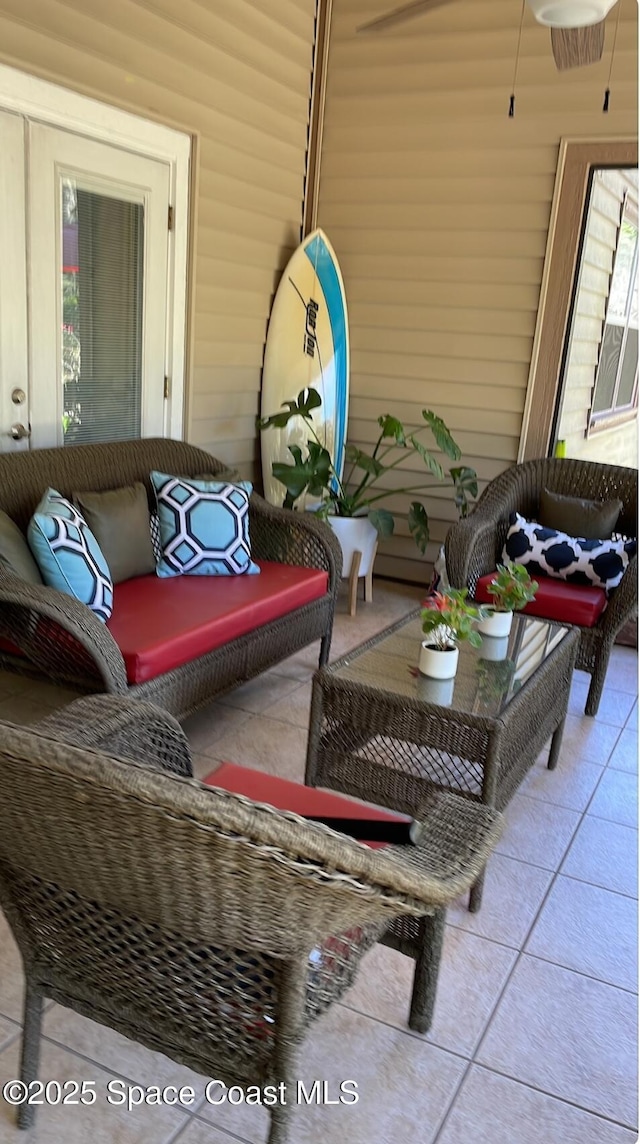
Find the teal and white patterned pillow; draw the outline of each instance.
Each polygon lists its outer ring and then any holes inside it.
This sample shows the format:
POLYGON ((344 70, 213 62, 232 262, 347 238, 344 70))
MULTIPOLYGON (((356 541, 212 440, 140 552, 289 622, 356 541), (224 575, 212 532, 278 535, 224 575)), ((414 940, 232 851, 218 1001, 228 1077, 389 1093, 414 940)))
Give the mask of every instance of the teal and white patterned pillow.
POLYGON ((253 488, 249 482, 230 483, 225 481, 178 477, 154 471, 150 475, 157 501, 162 556, 157 565, 157 576, 168 577, 184 574, 210 576, 260 573, 260 568, 252 561, 249 531, 249 497, 253 488))
POLYGON ((113 604, 113 585, 108 565, 96 539, 77 509, 54 489, 48 489, 38 506, 28 526, 28 542, 45 584, 73 596, 85 604, 105 623, 111 615, 113 604))

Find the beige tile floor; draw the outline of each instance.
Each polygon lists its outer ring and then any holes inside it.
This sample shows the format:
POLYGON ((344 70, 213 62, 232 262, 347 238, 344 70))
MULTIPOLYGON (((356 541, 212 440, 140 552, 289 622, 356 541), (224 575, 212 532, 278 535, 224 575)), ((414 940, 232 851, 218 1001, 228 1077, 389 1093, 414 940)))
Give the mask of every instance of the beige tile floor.
MULTIPOLYGON (((636 1141, 637 1049, 637 655, 623 648, 615 649, 599 714, 595 720, 583 716, 588 677, 576 672, 561 762, 552 774, 540 759, 509 807, 507 828, 490 863, 482 911, 470 916, 462 901, 450 908, 435 1020, 426 1038, 409 1032, 406 1023, 413 965, 399 954, 380 946, 368 953, 352 991, 311 1032, 301 1053, 300 1078, 328 1080, 332 1088, 347 1077, 359 1082, 359 1104, 296 1109, 291 1144, 547 1144, 631 1144, 636 1141)), ((53 1004, 45 1016, 41 1078, 96 1080, 101 1096, 93 1107, 40 1108, 36 1127, 27 1134, 16 1131, 13 1111, 0 1099, 0 1144, 232 1144, 239 1141, 262 1144, 267 1118, 257 1109, 207 1106, 202 1097, 205 1082, 178 1065, 53 1004), (200 1102, 188 1111, 159 1107, 127 1112, 106 1102, 105 1086, 112 1077, 143 1085, 193 1084, 200 1102)), ((311 679, 317 656, 308 649, 187 721, 200 777, 226 759, 302 780, 311 679)), ((373 605, 361 605, 352 619, 341 597, 332 654, 342 654, 406 612, 421 595, 418 590, 378 581, 373 605)), ((17 1075, 22 977, 15 945, 0 914, 0 1080, 17 1075)), ((70 693, 0 675, 0 718, 30 722, 72 697, 70 693)))

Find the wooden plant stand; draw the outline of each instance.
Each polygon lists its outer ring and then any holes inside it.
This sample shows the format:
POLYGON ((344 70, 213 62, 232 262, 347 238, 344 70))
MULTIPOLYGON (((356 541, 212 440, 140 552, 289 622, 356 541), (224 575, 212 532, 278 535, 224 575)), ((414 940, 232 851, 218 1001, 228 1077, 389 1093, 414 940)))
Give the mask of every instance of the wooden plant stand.
MULTIPOLYGON (((361 551, 354 551, 349 574, 348 590, 349 610, 349 616, 355 616, 357 607, 357 593, 359 572, 362 556, 361 551)), ((372 602, 373 597, 372 590, 372 584, 373 568, 378 546, 376 542, 373 552, 368 573, 364 576, 364 598, 365 602, 372 602)))

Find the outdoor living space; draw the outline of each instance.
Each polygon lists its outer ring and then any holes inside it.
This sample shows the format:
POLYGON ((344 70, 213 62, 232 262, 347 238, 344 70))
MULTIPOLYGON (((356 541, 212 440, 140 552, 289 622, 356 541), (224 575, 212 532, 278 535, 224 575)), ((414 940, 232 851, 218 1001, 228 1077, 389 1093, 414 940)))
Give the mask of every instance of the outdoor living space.
MULTIPOLYGON (((505 830, 489 863, 482 908, 471 914, 462 900, 449 909, 434 1021, 426 1037, 407 1029, 413 967, 409 958, 378 944, 366 955, 350 993, 313 1026, 300 1051, 299 1076, 309 1089, 313 1080, 327 1081, 326 1096, 336 1101, 341 1081, 357 1082, 359 1102, 295 1108, 291 1144, 384 1144, 408 1139, 433 1144, 630 1144, 637 1139, 636 939, 637 935, 637 652, 627 647, 614 647, 597 717, 583 715, 589 677, 576 671, 558 768, 548 772, 544 753, 507 806, 505 830)), ((52 1002, 45 1013, 40 1078, 95 1080, 99 1096, 93 1107, 39 1107, 35 1127, 24 1134, 15 1127, 15 1111, 4 1100, 0 1106, 1 1142, 128 1144, 231 1144, 232 1140, 263 1144, 268 1124, 265 1109, 206 1103, 206 1079, 52 1002), (107 1084, 113 1080, 139 1085, 192 1085, 197 1101, 188 1108, 145 1106, 130 1111, 106 1100, 107 1084)), ((200 779, 228 760, 300 782, 304 775, 312 675, 317 665, 317 649, 312 646, 189 718, 185 724, 200 779)), ((339 597, 331 655, 334 660, 413 610, 424 594, 423 588, 376 578, 373 601, 349 616, 345 582, 339 597)), ((22 974, 17 951, 4 920, 0 922, 0 1069, 3 1080, 19 1075, 22 974)), ((6 674, 0 679, 0 719, 31 724, 74 698, 72 692, 6 674)))

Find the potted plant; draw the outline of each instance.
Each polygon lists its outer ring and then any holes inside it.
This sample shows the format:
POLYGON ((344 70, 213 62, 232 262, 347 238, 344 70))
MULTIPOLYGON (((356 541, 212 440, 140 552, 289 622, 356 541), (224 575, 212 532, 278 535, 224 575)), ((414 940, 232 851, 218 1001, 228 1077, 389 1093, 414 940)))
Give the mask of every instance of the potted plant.
MULTIPOLYGON (((422 410, 423 424, 413 431, 407 431, 402 423, 388 413, 377 418, 380 431, 372 451, 368 453, 349 443, 345 450, 346 468, 341 478, 335 470, 330 453, 319 439, 314 427, 313 414, 323 404, 320 394, 312 387, 300 391, 297 400, 284 403, 282 411, 258 421, 259 429, 275 428, 282 429, 294 418, 300 418, 306 423, 309 434, 305 453, 299 445, 289 445, 292 463, 275 462, 272 467, 273 476, 284 485, 283 507, 293 508, 304 497, 312 501, 317 512, 331 523, 343 546, 345 575, 352 561, 341 531, 340 521, 358 518, 369 539, 357 538, 359 552, 368 543, 373 555, 378 537, 388 538, 393 534, 395 525, 394 514, 381 505, 385 499, 409 493, 422 493, 446 480, 447 476, 440 462, 418 436, 427 429, 439 450, 451 460, 458 461, 462 455, 444 422, 431 410, 422 410), (405 461, 410 452, 425 468, 424 477, 417 482, 400 487, 391 487, 383 480, 405 461)), ((469 496, 477 496, 477 475, 472 468, 464 466, 449 469, 448 475, 453 484, 455 501, 461 516, 466 516, 469 496)), ((408 527, 420 551, 424 553, 429 539, 428 515, 422 502, 414 499, 407 514, 408 527)), ((363 559, 359 575, 367 575, 369 570, 363 559)))
POLYGON ((495 575, 486 589, 493 598, 495 603, 486 606, 486 616, 477 626, 483 634, 497 637, 503 637, 509 634, 514 611, 521 609, 534 599, 539 584, 532 580, 525 566, 509 561, 503 565, 499 563, 495 575))
POLYGON ((467 589, 448 588, 427 597, 421 612, 422 629, 425 637, 421 644, 419 670, 425 675, 438 679, 447 679, 454 676, 457 670, 459 651, 457 644, 467 639, 474 648, 481 646, 481 638, 474 625, 484 614, 484 608, 468 600, 467 589))

